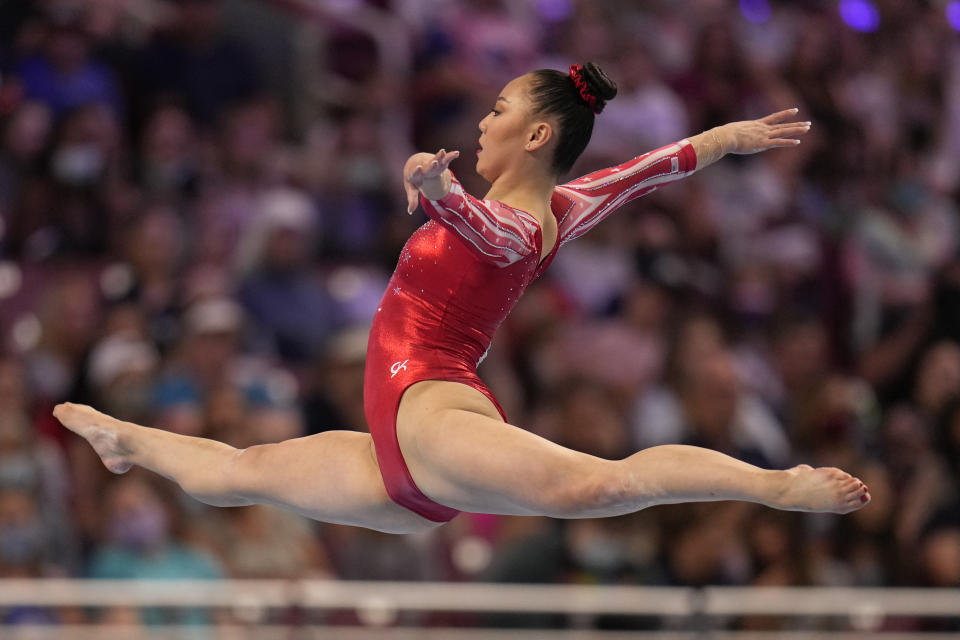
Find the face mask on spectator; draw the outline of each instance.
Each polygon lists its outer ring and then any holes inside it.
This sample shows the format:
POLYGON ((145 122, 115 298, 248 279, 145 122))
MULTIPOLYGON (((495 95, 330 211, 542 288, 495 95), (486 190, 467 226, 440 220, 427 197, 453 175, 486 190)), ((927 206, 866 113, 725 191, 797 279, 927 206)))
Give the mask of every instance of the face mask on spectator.
POLYGON ((0 457, 0 486, 30 488, 40 485, 39 468, 39 463, 34 456, 25 451, 17 451, 0 457))
POLYGON ((344 175, 344 180, 351 188, 361 190, 375 190, 384 184, 384 177, 381 165, 374 156, 358 155, 347 159, 344 175))
POLYGON ((35 562, 41 554, 43 537, 41 529, 37 523, 21 523, 0 526, 0 563, 12 567, 21 567, 35 562))
POLYGON ((121 547, 131 550, 145 550, 156 546, 166 539, 168 531, 168 519, 165 511, 161 505, 144 505, 136 509, 114 518, 110 527, 110 540, 121 547))
POLYGON ((60 147, 54 154, 52 162, 52 170, 55 176, 62 182, 72 186, 86 186, 96 182, 100 177, 104 163, 103 153, 95 144, 82 143, 60 147))
POLYGON ((144 171, 145 182, 151 188, 163 191, 172 190, 181 190, 189 188, 197 177, 197 172, 193 164, 178 161, 172 162, 148 162, 144 171))

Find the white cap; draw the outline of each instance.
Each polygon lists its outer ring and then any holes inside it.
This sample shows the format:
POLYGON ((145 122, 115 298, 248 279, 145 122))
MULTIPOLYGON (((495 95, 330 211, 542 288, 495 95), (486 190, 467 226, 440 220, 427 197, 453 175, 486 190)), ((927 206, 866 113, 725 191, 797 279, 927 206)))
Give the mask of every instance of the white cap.
POLYGON ((184 320, 186 329, 191 333, 208 333, 231 332, 240 329, 243 321, 243 310, 237 303, 228 298, 219 297, 199 300, 190 306, 186 312, 184 320))
POLYGON ((269 191, 260 198, 260 215, 266 229, 285 228, 308 231, 312 229, 315 223, 316 211, 312 200, 302 191, 286 187, 281 187, 269 191))
POLYGON ((159 357, 156 350, 149 342, 128 334, 117 334, 102 339, 94 348, 91 354, 88 371, 91 381, 98 387, 103 387, 111 383, 120 375, 126 373, 147 373, 153 370, 159 363, 159 357))

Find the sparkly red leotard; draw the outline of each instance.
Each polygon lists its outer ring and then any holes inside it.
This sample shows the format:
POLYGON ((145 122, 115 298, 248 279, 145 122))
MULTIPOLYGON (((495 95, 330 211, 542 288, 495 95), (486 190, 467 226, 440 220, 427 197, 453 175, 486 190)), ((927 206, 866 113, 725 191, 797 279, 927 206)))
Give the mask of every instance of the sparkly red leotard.
POLYGON ((487 395, 503 416, 503 410, 475 372, 497 330, 527 286, 550 265, 559 247, 589 230, 618 207, 655 189, 659 185, 684 177, 696 169, 696 155, 691 145, 685 140, 651 152, 616 167, 606 169, 556 187, 550 204, 560 230, 555 247, 541 262, 542 240, 540 225, 533 215, 493 201, 480 200, 466 194, 455 179, 448 194, 439 201, 420 200, 430 220, 416 231, 407 242, 378 309, 370 333, 365 372, 364 396, 365 410, 386 490, 394 501, 428 519, 445 523, 459 512, 430 500, 415 484, 404 461, 396 433, 396 418, 401 396, 408 386, 422 380, 443 380, 464 383, 487 395))

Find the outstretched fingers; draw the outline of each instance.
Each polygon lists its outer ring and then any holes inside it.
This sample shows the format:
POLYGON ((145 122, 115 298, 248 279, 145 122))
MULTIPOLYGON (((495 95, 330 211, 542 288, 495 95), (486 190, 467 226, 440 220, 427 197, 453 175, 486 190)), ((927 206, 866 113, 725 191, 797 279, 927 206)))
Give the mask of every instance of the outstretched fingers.
POLYGON ((809 121, 805 122, 798 122, 776 125, 770 127, 770 134, 782 138, 791 137, 798 137, 808 133, 811 127, 811 123, 809 121))
POLYGON ((418 166, 414 170, 404 181, 404 188, 407 200, 407 213, 412 214, 416 209, 419 203, 419 188, 422 184, 423 180, 422 173, 422 167, 418 166))
POLYGON ((809 132, 812 123, 808 122, 793 122, 770 126, 768 132, 768 138, 765 149, 771 148, 793 146, 800 144, 800 137, 809 132))
POLYGON ((419 192, 426 180, 440 177, 452 161, 459 157, 459 151, 448 152, 442 148, 431 159, 424 163, 416 165, 404 181, 404 186, 407 199, 407 212, 412 213, 417 207, 419 200, 419 192))
POLYGON ((780 138, 776 138, 768 141, 763 150, 782 147, 795 146, 800 144, 800 140, 790 138, 786 139, 780 138))
POLYGON ((798 108, 793 108, 777 112, 760 119, 760 121, 766 124, 776 124, 784 122, 793 117, 798 113, 798 108))
POLYGON ((437 177, 450 166, 448 165, 459 156, 459 151, 454 151, 448 152, 442 148, 434 157, 430 163, 426 173, 426 177, 437 177))

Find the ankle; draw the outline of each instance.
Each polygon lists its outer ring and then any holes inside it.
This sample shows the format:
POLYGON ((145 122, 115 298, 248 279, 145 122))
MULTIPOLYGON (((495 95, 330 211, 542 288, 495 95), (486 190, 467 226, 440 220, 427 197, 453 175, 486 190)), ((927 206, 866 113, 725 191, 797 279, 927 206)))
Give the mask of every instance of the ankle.
MULTIPOLYGON (((138 458, 139 448, 136 444, 137 438, 133 437, 139 425, 115 419, 111 419, 111 421, 103 427, 115 433, 117 443, 124 453, 126 457, 134 461, 138 458)), ((135 464, 140 464, 136 461, 135 464)))
POLYGON ((763 470, 764 477, 763 480, 767 488, 766 494, 763 503, 767 506, 778 508, 782 508, 785 504, 785 499, 791 486, 793 479, 793 475, 790 470, 763 470))

